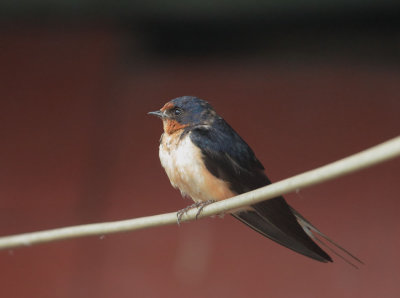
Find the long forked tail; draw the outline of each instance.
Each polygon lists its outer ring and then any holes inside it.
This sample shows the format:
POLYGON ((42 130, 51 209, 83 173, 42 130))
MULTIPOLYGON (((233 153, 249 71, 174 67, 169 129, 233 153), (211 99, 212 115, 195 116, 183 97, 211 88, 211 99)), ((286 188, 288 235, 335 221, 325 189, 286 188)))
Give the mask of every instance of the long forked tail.
POLYGON ((301 254, 321 262, 332 262, 331 257, 323 250, 319 247, 299 223, 296 217, 292 212, 289 205, 286 202, 283 197, 278 197, 273 199, 257 203, 244 210, 233 213, 232 215, 242 222, 261 234, 282 245, 301 254))
POLYGON ((361 264, 365 264, 358 258, 338 244, 336 243, 326 235, 321 232, 299 213, 294 209, 290 207, 297 220, 304 230, 310 237, 329 250, 334 254, 343 260, 350 265, 357 269, 359 268, 355 263, 361 264), (326 244, 324 241, 317 237, 317 235, 321 236, 325 240, 331 244, 334 248, 326 244), (337 250, 333 249, 336 248, 337 250))

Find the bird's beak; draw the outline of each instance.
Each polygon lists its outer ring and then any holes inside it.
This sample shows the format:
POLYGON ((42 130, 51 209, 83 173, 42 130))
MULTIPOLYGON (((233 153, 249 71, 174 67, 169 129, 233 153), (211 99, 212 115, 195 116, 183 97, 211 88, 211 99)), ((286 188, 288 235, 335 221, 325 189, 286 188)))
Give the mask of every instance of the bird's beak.
POLYGON ((165 116, 164 113, 159 110, 157 111, 148 112, 148 114, 157 116, 158 117, 163 118, 165 116))

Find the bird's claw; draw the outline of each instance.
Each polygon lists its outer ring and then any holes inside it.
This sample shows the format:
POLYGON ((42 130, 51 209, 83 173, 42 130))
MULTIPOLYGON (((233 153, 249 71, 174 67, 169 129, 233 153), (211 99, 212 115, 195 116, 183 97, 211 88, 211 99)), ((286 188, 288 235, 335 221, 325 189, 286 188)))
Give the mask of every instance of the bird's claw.
POLYGON ((184 214, 186 213, 190 210, 194 208, 198 208, 198 210, 195 217, 197 221, 199 215, 200 215, 205 206, 209 205, 215 202, 215 200, 206 200, 208 201, 203 201, 197 202, 182 209, 177 212, 177 221, 178 225, 179 225, 184 214))

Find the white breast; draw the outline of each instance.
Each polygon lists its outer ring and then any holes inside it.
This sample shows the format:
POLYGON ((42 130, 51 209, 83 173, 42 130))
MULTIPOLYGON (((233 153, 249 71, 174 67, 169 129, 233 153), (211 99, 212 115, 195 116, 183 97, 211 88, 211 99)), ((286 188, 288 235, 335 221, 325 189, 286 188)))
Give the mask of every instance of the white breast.
POLYGON ((190 196, 194 201, 219 200, 225 199, 234 196, 228 185, 225 181, 219 179, 212 175, 205 167, 202 158, 201 150, 192 143, 188 134, 181 139, 179 134, 168 135, 164 134, 160 145, 159 152, 161 163, 165 170, 173 186, 181 191, 182 195, 190 196))

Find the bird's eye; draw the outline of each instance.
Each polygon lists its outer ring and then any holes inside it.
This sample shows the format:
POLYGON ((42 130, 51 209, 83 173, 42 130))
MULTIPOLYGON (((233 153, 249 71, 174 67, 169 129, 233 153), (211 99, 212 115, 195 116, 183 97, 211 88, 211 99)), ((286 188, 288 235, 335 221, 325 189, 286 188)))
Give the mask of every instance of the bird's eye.
POLYGON ((174 108, 173 111, 172 111, 175 116, 179 116, 182 112, 183 111, 179 108, 174 108))

